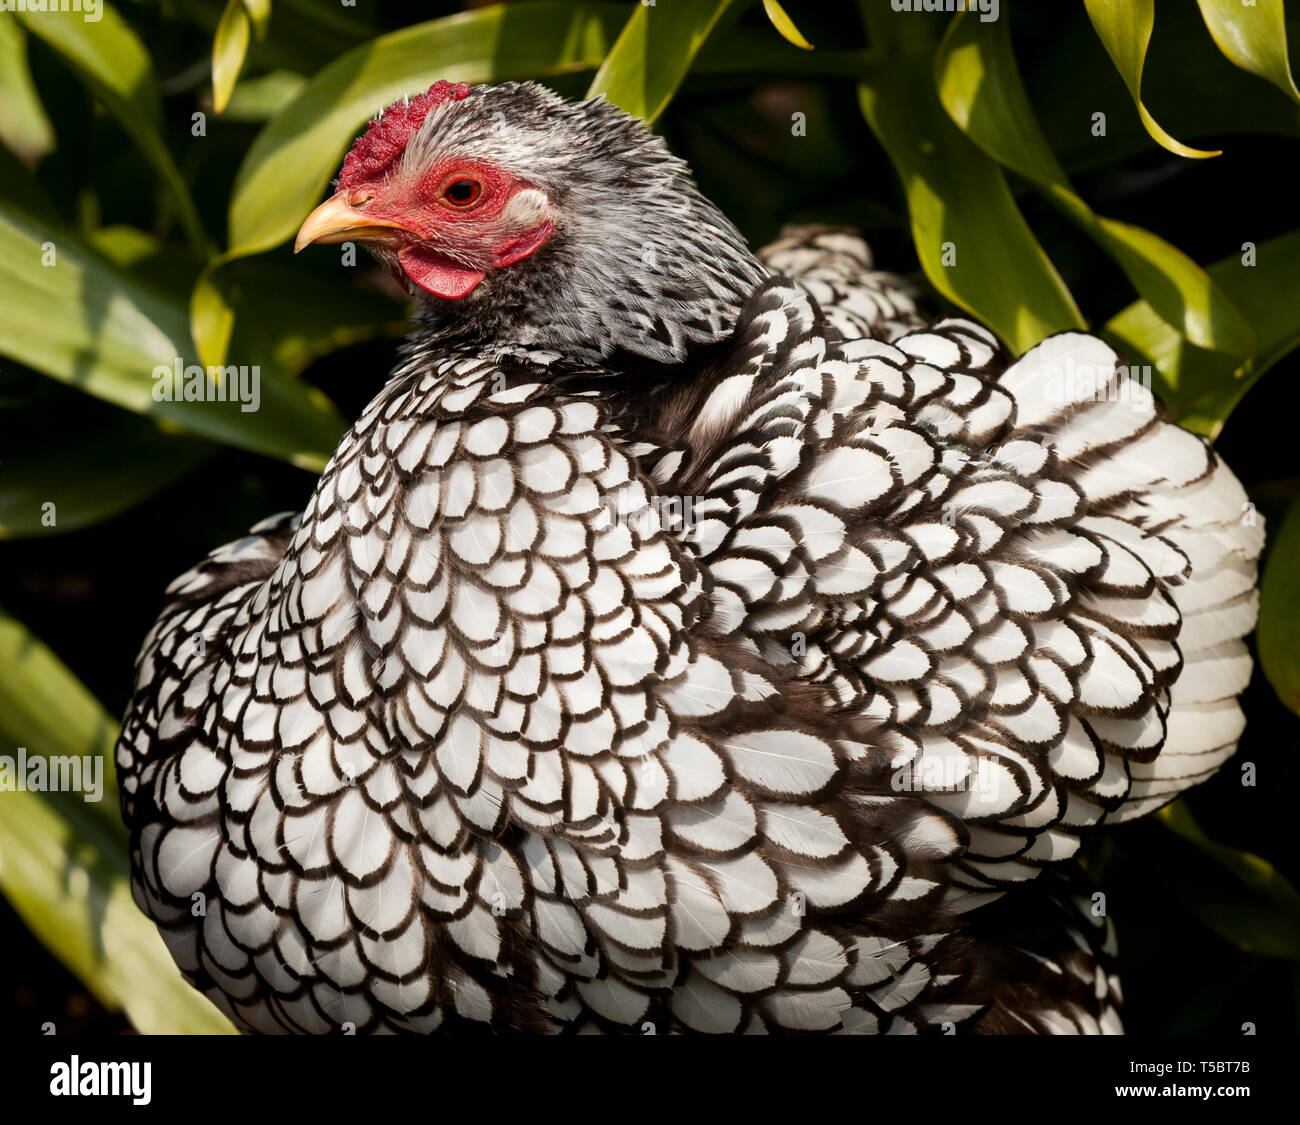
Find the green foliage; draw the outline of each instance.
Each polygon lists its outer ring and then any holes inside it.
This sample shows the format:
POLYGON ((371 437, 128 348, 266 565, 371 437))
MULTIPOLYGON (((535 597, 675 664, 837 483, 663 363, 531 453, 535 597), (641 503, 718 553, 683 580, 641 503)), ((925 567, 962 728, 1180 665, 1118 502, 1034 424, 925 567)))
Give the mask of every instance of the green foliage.
POLYGON ((966 15, 954 20, 935 60, 939 97, 952 120, 993 159, 1026 178, 1117 262, 1139 294, 1184 338, 1201 347, 1243 357, 1255 346, 1251 330, 1244 318, 1195 262, 1148 230, 1097 216, 1072 188, 1038 124, 1019 75, 1006 22, 984 24, 966 15))
MULTIPOLYGON (((15 574, 31 576, 61 541, 75 543, 101 613, 112 608, 125 636, 95 628, 57 596, 0 621, 0 753, 93 754, 105 762, 110 784, 96 805, 66 793, 0 793, 0 887, 30 928, 108 1007, 121 1008, 142 1031, 216 1031, 225 1021, 182 983, 151 926, 129 901, 125 838, 111 785, 112 710, 124 705, 130 650, 149 627, 163 582, 228 533, 302 497, 319 470, 357 406, 373 389, 404 316, 403 300, 364 265, 348 269, 327 249, 294 259, 285 245, 324 192, 357 130, 386 103, 440 80, 482 82, 535 77, 570 97, 600 94, 661 128, 719 203, 756 242, 787 218, 865 226, 887 267, 915 265, 938 297, 982 320, 1016 353, 1065 328, 1102 330, 1136 364, 1150 364, 1171 417, 1210 438, 1231 440, 1241 404, 1276 401, 1300 333, 1300 223, 1256 230, 1250 195, 1197 198, 1183 186, 1267 133, 1280 148, 1300 141, 1300 112, 1286 45, 1297 30, 1280 0, 1166 3, 1093 0, 1066 16, 1020 0, 1002 0, 1002 19, 895 12, 886 0, 815 12, 769 0, 540 0, 483 7, 401 0, 353 8, 302 0, 136 0, 87 23, 78 13, 0 13, 0 419, 8 432, 0 481, 0 531, 15 574), (260 409, 157 398, 154 368, 176 364, 259 366, 260 409), (1202 207, 1214 239, 1163 220, 1202 207), (129 605, 114 596, 138 567, 146 574, 129 605), (93 693, 28 629, 50 636, 93 693), (1177 187, 1132 188, 1152 173, 1180 177, 1177 187)), ((1097 871, 1163 864, 1170 893, 1233 954, 1292 959, 1300 952, 1300 915, 1285 864, 1259 859, 1249 825, 1218 817, 1191 798, 1199 819, 1253 852, 1213 841, 1181 803, 1104 850, 1097 871)), ((1279 699, 1300 713, 1300 503, 1293 471, 1256 483, 1270 522, 1258 655, 1279 699)), ((1292 723, 1253 747, 1257 766, 1276 780, 1299 729, 1292 723)), ((1276 706, 1264 687, 1250 698, 1276 706)))
POLYGON ((1273 536, 1273 542, 1261 585, 1261 603, 1258 639, 1260 657, 1269 679, 1283 703, 1293 711, 1300 715, 1300 499, 1293 504, 1273 536))
POLYGON ((0 663, 7 673, 0 680, 0 729, 8 754, 21 745, 29 756, 76 755, 101 761, 104 781, 99 801, 90 802, 80 792, 4 792, 0 831, 0 889, 44 944, 70 967, 107 1007, 124 1009, 134 1025, 143 1032, 210 1033, 231 1029, 224 1017, 181 979, 152 924, 134 905, 130 892, 126 834, 119 817, 111 753, 118 729, 100 705, 50 651, 10 616, 0 614, 0 663))
POLYGON ((1195 149, 1176 140, 1161 127, 1147 109, 1141 98, 1141 89, 1146 57, 1155 23, 1155 0, 1085 0, 1089 16, 1106 50, 1128 89, 1143 124, 1150 136, 1166 149, 1178 155, 1191 158, 1204 158, 1220 155, 1218 151, 1195 149))
POLYGON ((1023 352, 1053 332, 1085 327, 1085 321, 1068 289, 1022 216, 999 165, 967 137, 943 109, 931 74, 932 44, 911 48, 900 45, 898 51, 867 69, 859 94, 864 114, 892 160, 906 191, 913 239, 926 277, 943 296, 987 322, 1017 352, 1023 352))
POLYGON ((1290 68, 1284 7, 1283 0, 1258 0, 1249 6, 1234 0, 1198 0, 1199 7, 1210 32, 1223 54, 1236 65, 1271 82, 1296 102, 1300 104, 1300 93, 1297 89, 1290 68))

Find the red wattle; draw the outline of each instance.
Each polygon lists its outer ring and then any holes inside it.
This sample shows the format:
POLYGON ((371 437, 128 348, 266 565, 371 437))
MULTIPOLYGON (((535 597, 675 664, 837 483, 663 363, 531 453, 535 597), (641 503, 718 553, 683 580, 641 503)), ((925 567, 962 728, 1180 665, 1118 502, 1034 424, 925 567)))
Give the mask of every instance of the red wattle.
POLYGON ((463 298, 485 279, 486 272, 463 265, 417 242, 398 251, 398 260, 403 270, 409 278, 426 291, 434 295, 448 299, 463 298))

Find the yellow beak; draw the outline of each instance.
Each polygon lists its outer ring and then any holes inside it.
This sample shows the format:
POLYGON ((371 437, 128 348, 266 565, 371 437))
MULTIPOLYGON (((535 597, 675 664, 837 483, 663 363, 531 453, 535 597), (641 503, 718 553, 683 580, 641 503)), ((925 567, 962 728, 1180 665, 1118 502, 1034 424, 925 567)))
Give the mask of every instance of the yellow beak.
POLYGON ((377 239, 394 240, 394 232, 407 229, 401 223, 366 214, 348 204, 341 195, 334 195, 311 212, 298 231, 294 246, 295 254, 312 243, 336 243, 351 240, 377 239))

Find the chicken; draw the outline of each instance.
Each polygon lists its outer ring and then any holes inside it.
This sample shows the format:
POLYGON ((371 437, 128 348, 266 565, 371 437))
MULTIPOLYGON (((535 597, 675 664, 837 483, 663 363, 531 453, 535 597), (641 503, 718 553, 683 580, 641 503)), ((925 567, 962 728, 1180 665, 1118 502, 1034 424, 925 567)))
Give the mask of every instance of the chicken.
POLYGON ((656 136, 604 101, 570 104, 535 84, 438 85, 385 111, 350 149, 334 194, 304 221, 297 244, 361 240, 417 300, 415 326, 396 369, 332 456, 302 514, 269 519, 177 580, 144 646, 117 756, 137 897, 188 978, 246 1031, 498 1029, 693 1032, 1117 1031, 1113 933, 1065 868, 1089 829, 1143 815, 1214 773, 1240 737, 1261 536, 1237 480, 1202 440, 1169 424, 1105 342, 1078 332, 1053 336, 1014 361, 983 326, 953 317, 926 327, 908 286, 872 268, 866 245, 850 231, 795 227, 757 258, 656 136))

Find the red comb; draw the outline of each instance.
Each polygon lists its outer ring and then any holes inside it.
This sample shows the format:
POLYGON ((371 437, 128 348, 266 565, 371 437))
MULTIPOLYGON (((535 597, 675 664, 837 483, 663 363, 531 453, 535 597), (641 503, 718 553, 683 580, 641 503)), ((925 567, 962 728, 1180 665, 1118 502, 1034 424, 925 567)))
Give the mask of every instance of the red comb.
POLYGON ((354 143, 346 157, 339 178, 339 188, 350 187, 377 177, 399 156, 432 109, 447 102, 462 100, 470 95, 471 88, 468 83, 451 83, 441 79, 423 93, 405 102, 400 100, 392 103, 383 112, 354 143))

